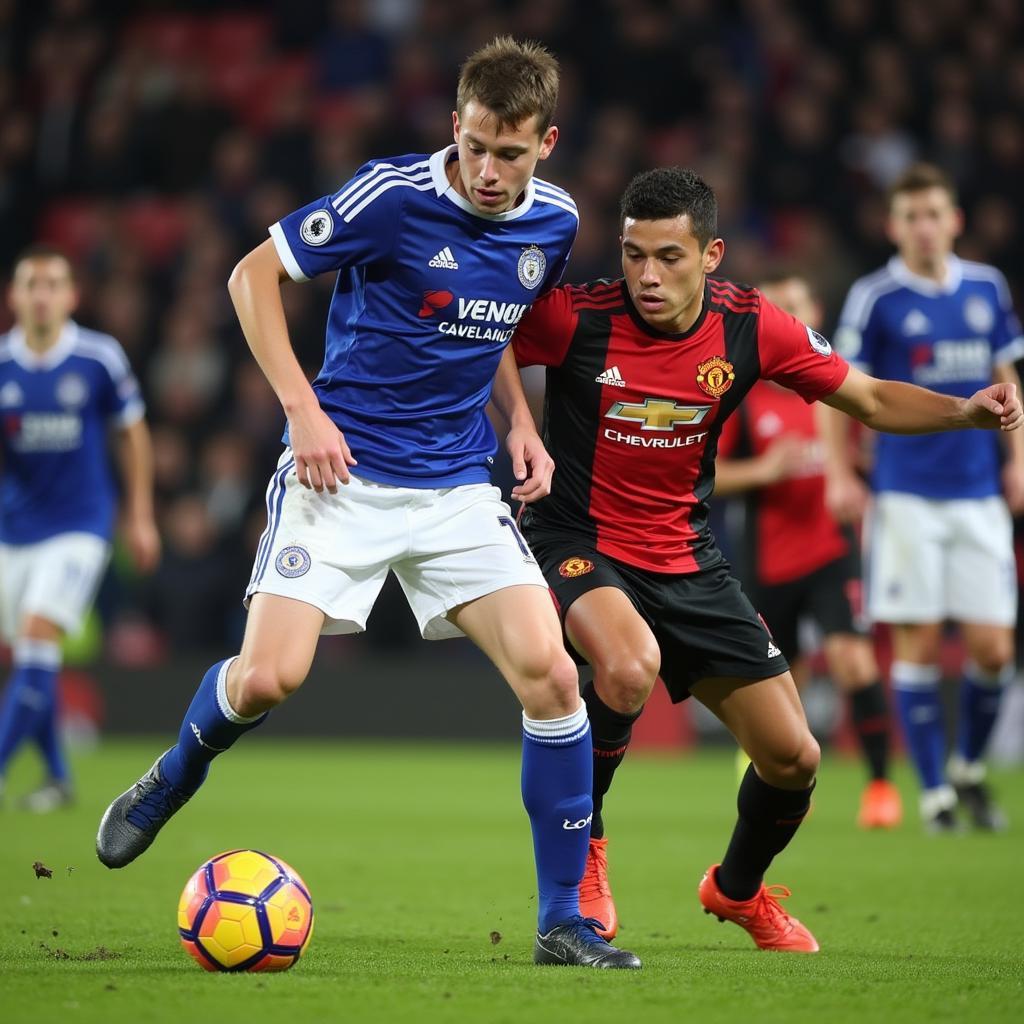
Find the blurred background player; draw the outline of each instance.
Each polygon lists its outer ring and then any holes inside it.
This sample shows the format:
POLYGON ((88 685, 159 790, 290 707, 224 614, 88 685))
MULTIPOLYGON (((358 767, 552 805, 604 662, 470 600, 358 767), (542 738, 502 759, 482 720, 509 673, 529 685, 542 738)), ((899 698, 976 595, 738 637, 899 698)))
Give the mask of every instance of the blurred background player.
MULTIPOLYGON (((922 789, 920 805, 923 822, 934 832, 955 829, 957 796, 975 827, 998 830, 1006 824, 985 783, 984 751, 999 710, 1001 692, 1013 674, 1017 592, 1010 512, 1024 511, 1024 434, 1007 434, 1005 453, 994 435, 969 432, 938 436, 878 437, 871 483, 875 496, 868 533, 868 613, 874 621, 892 625, 894 658, 890 677, 902 728, 922 789), (960 622, 966 653, 955 751, 945 766, 945 722, 939 691, 943 621, 960 622)), ((884 377, 916 383, 963 398, 992 381, 1019 383, 1014 361, 1024 355, 1024 341, 1003 274, 990 266, 957 258, 952 249, 965 224, 950 177, 934 165, 909 166, 889 187, 888 233, 898 252, 879 271, 857 280, 849 292, 836 333, 837 348, 858 366, 884 377)), ((844 422, 828 417, 830 472, 828 500, 838 518, 856 517, 863 507, 864 489, 851 467, 844 422)))
POLYGON ((117 453, 123 492, 123 536, 140 570, 150 571, 159 559, 160 543, 153 516, 151 447, 140 391, 123 350, 114 338, 83 328, 70 318, 78 298, 69 261, 57 249, 30 248, 16 262, 8 298, 16 325, 0 339, 0 395, 3 465, 0 481, 0 624, 13 652, 13 667, 0 708, 0 793, 9 760, 24 740, 36 744, 46 765, 43 784, 22 799, 26 808, 43 813, 70 802, 72 790, 59 732, 58 676, 61 666, 61 639, 78 631, 100 585, 109 557, 118 497, 109 448, 111 424, 117 435, 117 453))
MULTIPOLYGON (((844 529, 830 514, 825 503, 824 461, 815 408, 793 391, 769 381, 758 381, 724 426, 719 442, 715 473, 715 497, 746 495, 746 513, 739 561, 744 589, 769 626, 774 640, 788 661, 798 689, 804 689, 810 677, 809 659, 800 652, 799 627, 802 620, 814 620, 823 636, 823 652, 829 676, 848 699, 852 720, 871 778, 862 795, 857 822, 864 828, 895 827, 903 816, 898 789, 889 781, 889 711, 872 644, 861 613, 861 577, 858 545, 852 529, 844 529)), ((822 309, 807 280, 797 274, 783 274, 758 284, 762 296, 816 331, 822 328, 822 309)))
POLYGON ((836 355, 827 340, 747 287, 713 276, 726 249, 717 232, 717 203, 713 190, 692 170, 672 167, 637 174, 620 201, 623 279, 557 288, 534 303, 513 337, 518 362, 548 366, 544 437, 558 468, 550 495, 525 510, 523 526, 559 606, 567 639, 595 671, 584 692, 594 746, 594 811, 591 852, 581 890, 581 906, 613 934, 618 916, 606 877, 607 854, 602 803, 629 742, 631 729, 660 673, 674 702, 694 696, 725 724, 752 760, 738 791, 738 818, 722 862, 708 867, 697 889, 704 911, 744 927, 759 948, 813 954, 820 947, 811 932, 780 905, 787 889, 764 886, 764 873, 794 837, 808 810, 821 757, 785 659, 729 569, 710 528, 706 502, 714 487, 714 455, 724 422, 761 377, 791 386, 808 402, 822 400, 877 429, 906 432, 964 428, 1018 429, 1024 417, 1014 384, 995 384, 965 400, 865 375, 836 355))
POLYGON ((268 521, 246 593, 250 609, 240 653, 210 667, 183 719, 177 743, 105 811, 99 830, 96 853, 111 869, 125 866, 146 850, 167 820, 202 786, 211 762, 304 683, 321 634, 361 633, 390 570, 397 575, 425 640, 468 635, 502 673, 523 706, 522 795, 532 825, 539 891, 536 963, 638 969, 638 957, 607 944, 579 914, 577 887, 585 865, 591 802, 591 757, 587 714, 542 574, 490 478, 497 441, 484 410, 491 396, 511 427, 506 441, 519 483, 512 496, 528 502, 546 493, 553 467, 534 426, 508 341, 529 304, 559 282, 577 232, 578 214, 568 193, 532 175, 557 144, 558 62, 541 46, 500 37, 473 53, 462 66, 452 121, 454 143, 435 152, 370 161, 344 186, 273 223, 268 238, 242 258, 228 284, 244 336, 288 416, 285 447, 267 494, 268 521), (327 272, 335 276, 322 371, 310 386, 291 345, 281 291, 284 279, 304 282, 327 272))

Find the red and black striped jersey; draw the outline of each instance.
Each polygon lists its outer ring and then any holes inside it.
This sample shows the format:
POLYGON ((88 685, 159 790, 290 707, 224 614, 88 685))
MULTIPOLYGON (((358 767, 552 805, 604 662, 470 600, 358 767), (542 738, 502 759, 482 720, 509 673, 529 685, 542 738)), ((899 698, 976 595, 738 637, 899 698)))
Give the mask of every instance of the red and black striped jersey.
POLYGON ((825 499, 825 465, 815 411, 791 391, 763 381, 756 384, 733 417, 727 419, 718 442, 719 458, 749 458, 763 455, 782 437, 796 438, 805 443, 805 457, 798 472, 783 480, 753 490, 747 494, 746 551, 749 570, 760 585, 776 585, 797 580, 847 553, 850 544, 846 533, 829 512, 825 499))
POLYGON ((706 502, 714 486, 714 461, 722 424, 758 379, 764 377, 794 389, 809 403, 832 393, 844 380, 849 367, 822 337, 763 298, 757 290, 711 276, 706 280, 702 312, 691 329, 681 334, 662 334, 648 325, 634 307, 622 280, 558 287, 537 301, 520 323, 512 340, 519 364, 548 366, 543 437, 556 466, 551 495, 526 510, 524 526, 531 530, 575 533, 592 541, 598 551, 627 564, 657 572, 690 573, 716 564, 722 558, 709 527, 706 502))

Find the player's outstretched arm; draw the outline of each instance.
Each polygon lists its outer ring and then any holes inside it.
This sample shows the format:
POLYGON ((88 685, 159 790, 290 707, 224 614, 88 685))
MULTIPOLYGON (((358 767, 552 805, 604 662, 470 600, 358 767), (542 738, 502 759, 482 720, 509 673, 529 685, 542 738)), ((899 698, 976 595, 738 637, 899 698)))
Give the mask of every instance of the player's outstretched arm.
POLYGON ((289 423, 289 439, 295 459, 297 478, 302 485, 320 491, 325 487, 334 494, 338 483, 347 484, 349 479, 348 467, 356 464, 342 433, 323 411, 296 357, 289 338, 280 290, 281 282, 288 276, 272 241, 268 239, 245 256, 234 268, 228 282, 228 289, 247 343, 283 407, 289 423))
POLYGON ((1018 429, 1024 421, 1024 414, 1015 384, 1004 382, 995 383, 977 392, 968 399, 941 394, 909 383, 877 379, 851 367, 843 382, 835 392, 823 399, 826 404, 858 419, 873 429, 890 433, 911 434, 975 428, 1009 431, 1018 429))
POLYGON ((512 459, 514 475, 519 482, 511 492, 512 498, 527 504, 536 501, 550 493, 554 464, 538 433, 524 392, 513 349, 510 345, 504 352, 496 374, 492 391, 492 402, 510 426, 505 445, 512 459))
POLYGON ((153 459, 150 433, 144 419, 140 418, 119 430, 118 458, 123 488, 123 535, 133 560, 140 571, 149 572, 155 569, 160 557, 161 543, 154 516, 153 497, 153 459))

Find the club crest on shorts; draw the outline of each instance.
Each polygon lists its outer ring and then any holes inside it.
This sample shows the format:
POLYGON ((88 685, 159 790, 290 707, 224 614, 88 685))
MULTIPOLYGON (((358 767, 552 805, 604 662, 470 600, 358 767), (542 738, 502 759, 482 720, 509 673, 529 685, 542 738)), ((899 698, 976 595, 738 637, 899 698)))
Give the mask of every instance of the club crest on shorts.
POLYGON ((518 262, 518 278, 523 287, 530 289, 536 289, 543 279, 546 268, 546 257, 542 249, 536 245, 531 245, 523 250, 518 262))
POLYGON ((275 561, 275 567, 278 573, 287 578, 294 578, 304 575, 309 569, 311 565, 311 557, 304 547, 292 545, 281 549, 275 561))
POLYGON ((330 239, 333 233, 334 223, 330 212, 325 209, 321 209, 308 214, 301 224, 300 229, 300 236, 305 243, 311 246, 320 246, 326 244, 330 239))
POLYGON ((575 578, 586 574, 593 571, 595 567, 593 562, 588 559, 580 557, 572 557, 565 560, 559 565, 558 572, 564 578, 575 578))
POLYGON ((717 398, 729 390, 735 378, 734 368, 732 364, 720 356, 715 356, 698 365, 696 381, 703 390, 710 395, 717 398))

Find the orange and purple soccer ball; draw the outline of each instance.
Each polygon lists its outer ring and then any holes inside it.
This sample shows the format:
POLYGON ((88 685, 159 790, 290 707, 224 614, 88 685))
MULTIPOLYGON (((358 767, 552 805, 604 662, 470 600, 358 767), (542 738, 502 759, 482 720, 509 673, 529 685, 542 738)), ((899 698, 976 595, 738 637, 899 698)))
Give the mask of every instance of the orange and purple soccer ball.
POLYGON ((258 851, 242 849, 221 853, 200 866, 186 884, 178 905, 178 925, 182 945, 203 968, 210 971, 281 971, 292 967, 306 949, 313 931, 313 908, 308 889, 297 872, 281 859, 258 851))

